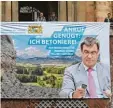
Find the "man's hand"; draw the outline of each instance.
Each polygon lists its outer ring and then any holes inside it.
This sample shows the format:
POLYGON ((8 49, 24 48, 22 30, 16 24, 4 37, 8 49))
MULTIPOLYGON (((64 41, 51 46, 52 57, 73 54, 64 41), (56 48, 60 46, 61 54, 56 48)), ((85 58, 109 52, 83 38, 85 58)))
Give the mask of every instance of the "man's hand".
POLYGON ((76 91, 73 92, 72 97, 73 98, 81 98, 85 96, 85 89, 81 88, 77 88, 76 91))
POLYGON ((104 90, 104 94, 109 98, 111 98, 112 94, 110 90, 106 90, 105 92, 104 90))

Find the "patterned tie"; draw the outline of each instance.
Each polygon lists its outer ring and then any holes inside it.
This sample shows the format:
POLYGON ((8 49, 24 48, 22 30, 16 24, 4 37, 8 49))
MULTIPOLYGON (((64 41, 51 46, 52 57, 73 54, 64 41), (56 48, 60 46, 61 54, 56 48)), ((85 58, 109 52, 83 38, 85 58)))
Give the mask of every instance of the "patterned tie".
POLYGON ((89 90, 90 98, 97 98, 96 93, 96 88, 93 76, 92 77, 92 73, 93 69, 91 68, 89 68, 88 71, 88 78, 89 90))

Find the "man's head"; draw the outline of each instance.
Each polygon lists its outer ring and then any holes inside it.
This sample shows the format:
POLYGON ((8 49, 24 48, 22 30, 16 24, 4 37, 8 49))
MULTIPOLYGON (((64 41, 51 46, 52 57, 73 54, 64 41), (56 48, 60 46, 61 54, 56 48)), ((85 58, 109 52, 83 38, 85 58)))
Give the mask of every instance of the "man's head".
POLYGON ((43 17, 43 12, 40 12, 40 17, 43 17))
POLYGON ((96 63, 98 59, 99 53, 99 43, 97 39, 90 37, 86 37, 88 38, 85 38, 84 42, 81 43, 81 48, 82 60, 85 66, 86 65, 87 67, 91 67, 90 68, 94 66, 96 63))
POLYGON ((111 13, 109 13, 107 14, 108 18, 111 18, 111 13))
POLYGON ((53 18, 55 16, 55 12, 52 12, 51 16, 52 14, 53 18))

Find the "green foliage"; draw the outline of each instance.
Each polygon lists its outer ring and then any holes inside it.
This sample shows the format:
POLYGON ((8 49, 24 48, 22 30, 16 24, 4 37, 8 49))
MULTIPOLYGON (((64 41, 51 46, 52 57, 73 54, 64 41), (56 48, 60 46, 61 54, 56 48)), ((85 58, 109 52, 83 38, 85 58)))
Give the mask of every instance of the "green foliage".
POLYGON ((19 66, 16 67, 17 71, 16 73, 19 74, 23 74, 23 68, 25 67, 19 66))
POLYGON ((30 82, 37 82, 37 76, 33 75, 31 75, 30 78, 30 82))
POLYGON ((46 87, 58 88, 61 88, 62 84, 63 76, 64 72, 64 68, 65 70, 66 66, 46 66, 27 64, 28 65, 24 64, 21 64, 17 65, 17 77, 22 83, 26 83, 32 85, 36 84, 35 85, 37 86, 46 87))
POLYGON ((61 88, 62 87, 62 83, 63 79, 61 78, 59 78, 56 82, 55 88, 56 87, 57 88, 61 88))
POLYGON ((45 83, 42 81, 38 81, 38 84, 43 87, 44 85, 45 87, 45 83))
POLYGON ((43 81, 45 81, 49 79, 49 77, 45 76, 43 77, 43 81))
POLYGON ((19 80, 24 83, 31 82, 37 82, 37 76, 33 75, 27 75, 23 74, 20 74, 16 75, 19 80))
MULTIPOLYGON (((54 75, 49 75, 51 76, 44 76, 41 81, 41 77, 40 80, 38 77, 37 82, 37 84, 38 82, 41 86, 43 81, 44 82, 50 86, 51 87, 55 87, 56 84, 55 83, 57 79, 54 75)), ((44 85, 44 84, 43 83, 43 85, 44 85)))
POLYGON ((41 67, 39 66, 38 65, 34 71, 32 71, 32 75, 43 75, 43 71, 41 67))
POLYGON ((37 77, 37 81, 40 81, 42 79, 39 77, 37 77))
POLYGON ((34 75, 40 75, 38 76, 43 75, 43 68, 42 70, 41 66, 30 67, 24 66, 20 65, 22 66, 17 66, 16 69, 17 67, 17 72, 15 73, 20 74, 34 75))
POLYGON ((47 67, 43 70, 47 71, 47 73, 58 74, 63 74, 64 72, 65 67, 57 67, 49 66, 51 67, 47 67))
POLYGON ((26 68, 24 68, 24 72, 22 73, 30 75, 29 74, 29 70, 28 72, 26 68))
POLYGON ((56 83, 55 82, 57 78, 53 75, 51 75, 50 79, 52 87, 55 87, 56 83))

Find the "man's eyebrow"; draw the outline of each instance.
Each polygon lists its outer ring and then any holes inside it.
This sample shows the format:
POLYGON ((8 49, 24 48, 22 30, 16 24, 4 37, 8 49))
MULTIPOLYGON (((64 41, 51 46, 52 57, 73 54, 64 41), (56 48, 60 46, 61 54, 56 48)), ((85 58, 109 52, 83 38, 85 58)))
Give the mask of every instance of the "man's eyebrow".
POLYGON ((92 51, 86 50, 83 51, 92 52, 96 52, 96 50, 92 51))
POLYGON ((88 52, 90 51, 87 50, 83 50, 88 52))

